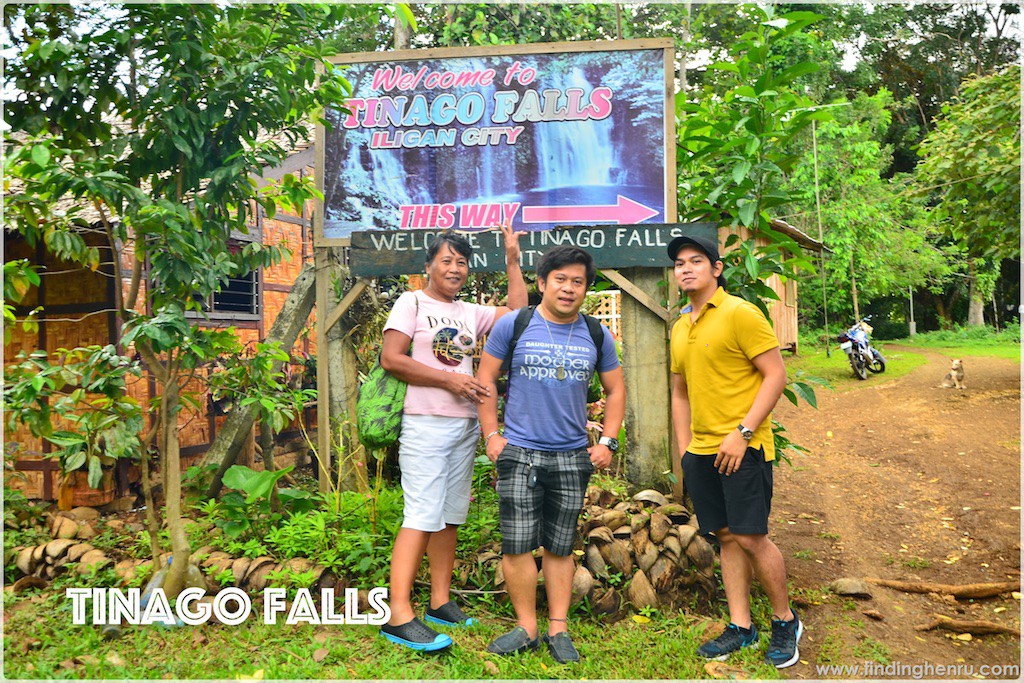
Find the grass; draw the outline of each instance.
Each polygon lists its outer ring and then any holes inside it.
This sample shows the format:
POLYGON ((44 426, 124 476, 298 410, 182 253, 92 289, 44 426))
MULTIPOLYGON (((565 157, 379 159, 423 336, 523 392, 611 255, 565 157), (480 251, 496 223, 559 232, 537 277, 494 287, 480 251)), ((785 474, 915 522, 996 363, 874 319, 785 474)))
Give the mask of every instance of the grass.
POLYGON ((976 356, 1006 358, 1020 360, 1020 328, 1015 324, 997 332, 989 327, 957 328, 924 333, 897 342, 903 346, 938 350, 952 358, 976 356))
MULTIPOLYGON (((247 679, 527 679, 546 678, 635 679, 708 678, 703 661, 694 655, 697 647, 708 638, 708 627, 728 621, 722 600, 710 607, 698 598, 681 610, 647 610, 635 620, 630 613, 619 623, 607 624, 592 615, 585 603, 572 611, 570 628, 584 660, 572 666, 557 665, 545 649, 506 660, 486 653, 487 644, 513 626, 513 612, 506 598, 492 595, 465 595, 459 599, 465 609, 482 621, 478 628, 448 630, 456 645, 436 655, 417 653, 384 640, 375 626, 286 625, 282 614, 276 624, 263 624, 261 598, 254 594, 252 614, 243 624, 231 627, 212 624, 174 628, 155 626, 125 626, 121 639, 103 640, 99 626, 72 624, 71 601, 64 596, 67 587, 123 586, 109 566, 92 576, 80 576, 71 566, 48 587, 17 594, 5 590, 4 675, 19 679, 247 679)), ((470 561, 479 547, 493 542, 497 530, 497 499, 489 480, 490 468, 480 466, 475 484, 476 498, 460 538, 459 556, 470 561)), ((107 528, 94 540, 115 559, 148 551, 142 534, 107 528)), ((762 660, 769 633, 763 634, 763 647, 744 651, 728 663, 752 679, 780 678, 778 672, 762 660)), ((211 542, 201 510, 190 510, 198 522, 189 529, 193 549, 211 542)), ((771 605, 760 595, 753 608, 759 623, 768 623, 771 605)), ((375 586, 371 571, 350 577, 349 586, 368 589, 375 586)), ((5 541, 35 541, 36 530, 9 532, 5 541)), ((416 588, 421 612, 428 597, 427 589, 416 588)), ((140 573, 133 585, 143 585, 147 577, 140 573)))
POLYGON ((879 641, 869 637, 866 637, 853 647, 852 652, 853 655, 865 661, 873 661, 885 665, 891 663, 891 652, 887 646, 879 641))
POLYGON ((914 556, 908 557, 901 560, 901 564, 906 567, 912 569, 922 569, 930 567, 931 563, 926 559, 914 556))
MULTIPOLYGON (((995 357, 1019 360, 1021 356, 1019 325, 1013 324, 997 332, 991 327, 963 327, 922 333, 904 339, 884 341, 873 340, 874 344, 889 361, 883 377, 892 378, 902 376, 925 362, 924 356, 914 353, 913 349, 929 349, 939 351, 951 358, 964 357, 995 357), (901 347, 886 350, 886 346, 891 344, 901 347)), ((855 379, 835 339, 835 335, 830 335, 832 354, 831 359, 826 356, 822 342, 824 336, 821 330, 806 329, 801 332, 799 343, 799 356, 786 359, 787 369, 791 369, 791 373, 802 368, 807 374, 825 379, 840 391, 865 384, 855 379)))
MULTIPOLYGON (((97 626, 71 624, 70 602, 63 597, 63 586, 71 584, 59 581, 52 589, 15 596, 5 593, 5 608, 10 617, 5 629, 5 675, 10 678, 172 678, 359 679, 443 679, 626 678, 647 679, 707 677, 702 661, 694 656, 694 650, 704 639, 709 619, 678 614, 664 616, 651 612, 650 621, 641 624, 629 618, 609 626, 585 617, 574 618, 571 628, 584 660, 572 666, 557 665, 545 649, 506 659, 485 653, 486 644, 512 626, 507 616, 486 611, 485 603, 466 604, 470 611, 483 618, 481 626, 468 630, 449 629, 456 645, 438 654, 421 654, 393 645, 380 637, 375 627, 350 625, 325 627, 310 625, 264 625, 257 604, 248 622, 234 627, 211 625, 167 629, 155 626, 126 627, 120 640, 104 641, 97 626), (327 651, 321 662, 315 661, 312 654, 320 649, 327 651)), ((751 678, 779 678, 778 671, 762 662, 763 648, 747 650, 732 658, 729 665, 742 669, 751 678)))
POLYGON ((1019 345, 990 346, 986 345, 951 345, 936 343, 919 343, 915 340, 900 340, 898 343, 907 347, 927 348, 939 351, 951 358, 988 357, 1002 358, 1018 360, 1022 357, 1019 345))
POLYGON ((845 659, 845 648, 843 644, 842 638, 835 629, 827 628, 825 637, 820 643, 818 655, 815 663, 820 665, 837 664, 841 662, 845 659))
MULTIPOLYGON (((877 347, 883 354, 887 361, 885 372, 879 375, 870 374, 867 380, 863 381, 855 378, 845 355, 839 348, 833 349, 830 357, 826 354, 825 349, 808 344, 800 347, 798 355, 784 357, 789 379, 795 379, 797 371, 803 371, 806 375, 824 380, 836 391, 846 391, 867 386, 882 381, 889 381, 905 375, 926 363, 928 359, 922 354, 902 349, 887 349, 881 345, 877 347)), ((815 390, 822 391, 822 387, 815 390)))

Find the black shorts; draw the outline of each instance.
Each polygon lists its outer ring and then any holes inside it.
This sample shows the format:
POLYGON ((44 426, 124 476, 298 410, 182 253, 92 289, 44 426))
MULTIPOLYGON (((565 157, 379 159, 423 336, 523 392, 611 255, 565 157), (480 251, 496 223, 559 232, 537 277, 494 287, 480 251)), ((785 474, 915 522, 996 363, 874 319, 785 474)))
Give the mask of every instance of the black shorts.
POLYGON ((747 535, 760 535, 767 534, 773 487, 773 462, 765 461, 763 448, 747 448, 741 466, 731 475, 721 475, 714 467, 715 455, 697 455, 687 451, 682 458, 682 465, 685 489, 690 495, 700 527, 700 533, 706 535, 727 527, 731 533, 747 535))

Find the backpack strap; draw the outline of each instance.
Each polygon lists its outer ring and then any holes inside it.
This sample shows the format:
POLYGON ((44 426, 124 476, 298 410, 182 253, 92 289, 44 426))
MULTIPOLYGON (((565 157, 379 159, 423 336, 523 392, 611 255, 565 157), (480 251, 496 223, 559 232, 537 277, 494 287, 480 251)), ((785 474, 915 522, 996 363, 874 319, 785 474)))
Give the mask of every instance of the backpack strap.
POLYGON ((500 371, 501 375, 507 374, 510 370, 514 351, 518 341, 528 326, 536 307, 534 306, 527 306, 518 311, 516 317, 506 356, 503 360, 500 371))
POLYGON ((597 318, 583 313, 583 317, 587 325, 591 337, 596 349, 596 359, 594 369, 594 374, 598 374, 603 358, 603 353, 604 333, 603 326, 597 318))
MULTIPOLYGON (((502 363, 500 371, 501 375, 507 374, 510 370, 514 351, 518 341, 528 326, 535 310, 536 306, 528 306, 518 311, 513 327, 512 335, 510 339, 507 353, 502 363)), ((604 329, 599 320, 587 314, 582 314, 596 349, 595 375, 601 365, 603 358, 604 329)))

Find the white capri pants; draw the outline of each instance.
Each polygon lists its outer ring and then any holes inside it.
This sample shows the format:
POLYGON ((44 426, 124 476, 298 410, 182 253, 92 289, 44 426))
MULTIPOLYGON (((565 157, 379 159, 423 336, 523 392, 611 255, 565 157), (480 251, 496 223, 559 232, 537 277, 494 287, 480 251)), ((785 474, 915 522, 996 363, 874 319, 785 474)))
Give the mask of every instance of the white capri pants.
POLYGON ((470 501, 474 460, 479 436, 478 420, 474 418, 403 414, 399 448, 399 461, 404 499, 404 516, 402 527, 429 532, 441 531, 448 525, 459 525, 466 522, 470 501))

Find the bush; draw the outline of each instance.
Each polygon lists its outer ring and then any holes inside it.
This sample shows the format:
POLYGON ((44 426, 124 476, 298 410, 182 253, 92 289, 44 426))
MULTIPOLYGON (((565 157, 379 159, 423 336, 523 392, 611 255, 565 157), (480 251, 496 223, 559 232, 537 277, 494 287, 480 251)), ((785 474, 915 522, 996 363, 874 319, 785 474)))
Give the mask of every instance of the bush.
POLYGON ((927 345, 948 345, 952 346, 965 345, 989 345, 1020 344, 1020 323, 1010 323, 1003 329, 997 331, 989 326, 975 326, 969 327, 957 326, 953 328, 918 334, 915 338, 915 343, 927 345))

